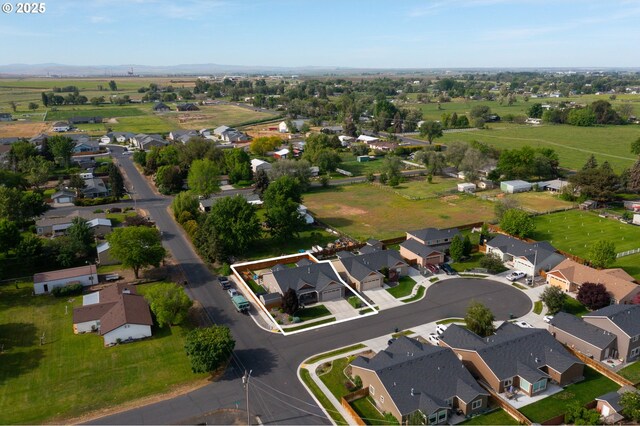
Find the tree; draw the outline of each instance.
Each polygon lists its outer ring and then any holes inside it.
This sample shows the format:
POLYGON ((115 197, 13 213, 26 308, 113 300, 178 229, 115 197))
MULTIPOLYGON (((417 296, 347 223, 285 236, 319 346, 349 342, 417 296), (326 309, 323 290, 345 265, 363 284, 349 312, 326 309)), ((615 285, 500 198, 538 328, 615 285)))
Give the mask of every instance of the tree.
POLYGON ((20 227, 35 217, 39 216, 46 211, 48 207, 40 193, 32 192, 24 192, 17 188, 10 188, 0 184, 0 217, 14 222, 20 227))
POLYGON ((88 255, 93 241, 93 236, 86 219, 78 216, 73 218, 71 226, 67 229, 66 233, 75 256, 84 257, 88 255))
POLYGON ((586 306, 591 310, 597 310, 609 305, 611 297, 604 285, 600 283, 592 283, 586 282, 581 285, 578 291, 577 300, 586 306))
POLYGON ((272 168, 268 171, 268 176, 271 181, 275 181, 282 176, 289 176, 297 178, 304 191, 309 187, 309 180, 311 176, 310 165, 309 161, 303 160, 298 161, 291 159, 283 159, 272 164, 272 168))
POLYGON ((174 198, 171 204, 171 208, 173 212, 175 220, 179 220, 179 218, 183 217, 183 213, 188 212, 192 217, 196 217, 198 213, 199 205, 198 197, 193 194, 186 191, 184 191, 177 194, 174 198))
POLYGON ((483 105, 476 105, 471 109, 469 114, 472 119, 483 119, 490 115, 491 114, 491 110, 489 106, 483 105))
POLYGON ((82 191, 86 186, 86 184, 83 178, 78 174, 73 174, 70 178, 68 186, 73 189, 75 189, 76 195, 76 196, 80 196, 80 195, 82 191))
POLYGON ((38 152, 35 145, 27 141, 18 141, 13 143, 8 154, 9 163, 14 171, 19 170, 24 171, 25 163, 28 159, 33 158, 38 156, 38 152))
POLYGON ((327 173, 335 171, 341 161, 341 157, 335 150, 331 149, 325 149, 318 154, 315 164, 319 167, 321 173, 327 173))
POLYGON ((225 365, 231 357, 235 346, 235 342, 228 327, 215 325, 210 327, 202 328, 195 328, 187 334, 185 341, 185 350, 191 361, 191 368, 194 373, 202 373, 211 372, 225 365))
POLYGON ((590 249, 588 258, 592 265, 597 268, 605 268, 614 263, 616 259, 616 252, 615 245, 613 242, 605 240, 599 240, 592 244, 590 249))
POLYGON ((640 155, 640 137, 631 143, 631 152, 635 155, 640 155))
POLYGON ((462 238, 459 234, 455 235, 450 245, 449 252, 452 259, 456 262, 460 261, 464 255, 464 243, 462 238))
POLYGON ((512 235, 523 238, 531 234, 535 228, 535 224, 533 218, 527 213, 518 209, 509 209, 504 213, 500 222, 500 226, 502 230, 512 235))
POLYGON ((220 190, 219 181, 219 170, 213 161, 206 158, 192 161, 189 171, 187 181, 190 190, 199 195, 206 197, 220 190))
POLYGON ((276 240, 283 241, 296 235, 304 228, 305 222, 303 217, 298 210, 299 204, 291 199, 287 199, 281 196, 274 197, 270 197, 268 203, 265 198, 265 209, 266 207, 265 221, 271 234, 276 240))
POLYGON ((582 108, 578 109, 573 109, 568 112, 567 122, 572 125, 585 127, 592 126, 596 123, 596 116, 593 111, 588 108, 582 108))
POLYGON ((496 330, 493 323, 495 319, 494 315, 484 304, 477 302, 472 302, 467 310, 465 317, 467 328, 474 333, 482 337, 486 337, 492 334, 496 330))
POLYGON ((39 107, 39 105, 37 103, 33 102, 29 102, 28 107, 30 110, 34 111, 38 109, 39 107))
POLYGON ((53 171, 54 167, 53 163, 45 159, 41 156, 27 158, 21 165, 21 169, 25 175, 29 185, 38 190, 48 181, 49 177, 53 171))
POLYGON ((293 288, 289 288, 283 295, 283 300, 282 305, 284 312, 290 315, 294 315, 299 308, 299 301, 298 296, 296 292, 293 288))
POLYGON ((583 168, 569 178, 569 180, 583 196, 592 198, 598 201, 605 202, 613 198, 620 185, 620 178, 615 173, 607 161, 598 166, 595 158, 591 156, 583 168))
POLYGON ((622 393, 619 403, 623 410, 623 415, 631 420, 636 423, 640 422, 640 393, 634 390, 635 391, 629 391, 622 393))
POLYGON ((150 266, 158 267, 166 255, 166 251, 162 245, 160 235, 157 229, 144 226, 117 228, 110 234, 106 236, 110 246, 111 255, 122 263, 124 267, 133 269, 136 279, 139 278, 139 272, 140 268, 150 266))
POLYGON ((480 267, 487 269, 488 272, 494 274, 504 271, 507 269, 504 265, 503 261, 501 259, 498 255, 493 253, 489 253, 484 256, 480 261, 480 267))
POLYGON ((468 234, 464 236, 463 245, 463 255, 465 256, 469 256, 473 250, 473 246, 470 239, 469 235, 468 234))
POLYGON ((258 195, 262 199, 264 194, 270 183, 268 175, 266 171, 261 169, 256 172, 254 179, 255 184, 254 187, 254 193, 258 195))
POLYGON ((627 186, 629 190, 635 192, 640 191, 640 159, 638 159, 633 166, 629 171, 627 186))
POLYGON ((10 107, 14 113, 17 111, 17 105, 15 101, 9 101, 8 103, 10 107))
POLYGON ((124 180, 118 166, 113 163, 109 163, 108 167, 107 167, 111 192, 111 195, 118 199, 123 197, 126 191, 125 192, 124 180))
POLYGON ((400 157, 392 155, 388 155, 384 158, 381 170, 381 172, 385 174, 390 181, 393 177, 400 178, 401 176, 402 162, 400 157))
POLYGON ((111 91, 117 91, 117 84, 114 80, 110 80, 108 84, 111 91))
POLYGON ((543 112, 542 104, 540 103, 534 103, 527 110, 529 117, 536 118, 541 118, 544 111, 543 112))
POLYGON ((584 407, 581 403, 576 401, 572 403, 567 406, 567 410, 565 414, 564 420, 566 424, 581 425, 598 425, 603 423, 600 420, 600 414, 597 410, 593 409, 588 409, 584 407))
POLYGON ((540 300, 547 306, 547 309, 550 314, 554 314, 560 311, 563 307, 567 296, 559 287, 553 286, 548 286, 543 292, 540 296, 540 300))
POLYGON ((41 92, 41 100, 44 106, 47 107, 48 107, 49 103, 49 99, 46 92, 41 92))
POLYGON ((22 264, 29 266, 33 266, 39 262, 43 251, 43 246, 42 239, 33 234, 26 234, 19 243, 16 248, 16 255, 22 264))
POLYGON ((169 165, 165 165, 158 168, 154 180, 160 192, 166 194, 176 192, 182 189, 183 183, 182 174, 178 166, 169 165))
POLYGON ((422 123, 419 128, 419 132, 421 136, 426 137, 430 145, 434 139, 439 138, 443 136, 442 127, 440 123, 431 120, 427 120, 422 123))
POLYGON ((20 242, 20 232, 18 228, 15 223, 4 218, 0 219, 0 252, 5 254, 16 247, 20 242))
POLYGON ((270 204, 275 205, 280 200, 284 199, 293 201, 297 203, 302 203, 302 195, 303 189, 297 178, 289 176, 283 176, 271 182, 269 186, 265 192, 263 197, 265 205, 270 204))
POLYGON ((182 323, 187 316, 189 308, 194 304, 189 298, 182 287, 174 283, 162 283, 153 285, 145 291, 144 297, 149 302, 150 308, 154 315, 157 323, 159 327, 175 325, 182 323))
POLYGON ((250 145, 250 150, 255 154, 260 156, 264 156, 268 152, 273 151, 283 143, 282 139, 276 136, 271 136, 269 137, 260 137, 253 139, 250 145))
POLYGON ((57 164, 63 167, 68 168, 70 164, 72 154, 75 147, 75 142, 70 138, 62 136, 54 136, 49 138, 48 139, 48 145, 50 150, 57 164))
POLYGON ((252 179, 252 173, 250 159, 249 155, 242 149, 228 149, 223 152, 225 166, 227 174, 231 183, 235 183, 243 180, 248 181, 252 179))

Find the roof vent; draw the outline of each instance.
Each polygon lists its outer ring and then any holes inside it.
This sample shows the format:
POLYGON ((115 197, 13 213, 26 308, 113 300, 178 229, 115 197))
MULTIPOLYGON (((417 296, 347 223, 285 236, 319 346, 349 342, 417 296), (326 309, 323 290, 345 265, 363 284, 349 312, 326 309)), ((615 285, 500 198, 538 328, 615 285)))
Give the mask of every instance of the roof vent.
POLYGON ((122 294, 131 294, 130 290, 128 288, 124 288, 122 291, 122 294))
POLYGON ((535 360, 536 364, 537 363, 541 362, 539 358, 536 357, 535 360))
POLYGON ((395 387, 396 386, 396 382, 393 382, 393 386, 395 387))
POLYGON ((414 388, 411 388, 410 392, 411 396, 414 396, 414 388))

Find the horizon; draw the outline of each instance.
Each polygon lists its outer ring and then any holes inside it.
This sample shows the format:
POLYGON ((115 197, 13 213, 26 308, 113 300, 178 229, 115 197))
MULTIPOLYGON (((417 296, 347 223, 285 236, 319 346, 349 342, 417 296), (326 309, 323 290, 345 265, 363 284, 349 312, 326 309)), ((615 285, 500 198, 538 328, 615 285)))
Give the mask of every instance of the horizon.
POLYGON ((383 0, 369 1, 364 9, 362 2, 329 0, 321 4, 297 2, 293 0, 227 1, 186 0, 178 4, 165 0, 97 0, 90 2, 75 0, 47 1, 45 13, 32 15, 3 13, 0 31, 7 41, 2 66, 55 64, 76 67, 166 67, 206 65, 233 67, 292 69, 434 70, 453 69, 631 69, 640 67, 637 56, 622 53, 635 51, 640 29, 636 24, 640 11, 640 3, 628 0, 617 0, 603 4, 597 1, 463 0, 457 2, 408 0, 399 4, 383 0))

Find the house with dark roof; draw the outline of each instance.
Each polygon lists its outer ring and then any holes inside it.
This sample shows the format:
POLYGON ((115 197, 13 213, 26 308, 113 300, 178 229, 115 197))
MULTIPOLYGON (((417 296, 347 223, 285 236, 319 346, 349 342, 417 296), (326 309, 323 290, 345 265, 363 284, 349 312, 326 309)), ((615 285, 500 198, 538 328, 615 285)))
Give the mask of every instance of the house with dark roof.
POLYGON ((104 197, 109 195, 109 191, 104 182, 101 178, 93 177, 95 178, 84 179, 85 187, 81 190, 85 197, 89 198, 104 197))
POLYGON ((160 135, 154 134, 150 135, 146 134, 137 134, 131 138, 132 144, 141 150, 149 150, 152 146, 159 147, 167 146, 169 142, 163 139, 160 135))
POLYGON ((300 262, 294 267, 287 267, 279 264, 275 266, 268 272, 262 276, 263 284, 270 293, 279 293, 283 296, 290 288, 295 291, 298 296, 300 302, 307 304, 339 299, 344 297, 345 288, 346 284, 342 281, 330 262, 324 262, 314 263, 307 260, 304 262, 300 262))
POLYGON ((80 124, 93 124, 102 123, 103 118, 99 116, 75 116, 77 117, 72 117, 68 119, 69 124, 73 125, 80 124))
POLYGON ((415 339, 401 336, 390 344, 386 349, 379 352, 372 358, 358 357, 351 364, 351 376, 359 376, 362 380, 363 388, 367 389, 370 397, 380 411, 390 413, 402 424, 444 424, 455 411, 460 410, 466 416, 486 410, 489 394, 476 381, 451 349, 422 343, 415 339), (421 422, 413 423, 417 417, 421 422))
POLYGON ((189 111, 199 111, 199 107, 196 104, 192 103, 185 103, 181 104, 177 104, 176 110, 180 112, 189 111))
POLYGON ((638 392, 638 390, 631 386, 622 386, 619 390, 610 392, 595 398, 596 402, 596 409, 601 415, 601 419, 602 424, 613 424, 620 423, 624 420, 623 409, 620 403, 621 396, 628 392, 638 392))
POLYGON ((496 255, 504 262, 515 269, 520 270, 530 276, 537 275, 541 270, 550 271, 567 258, 556 252, 556 249, 549 242, 545 241, 530 243, 507 235, 499 234, 486 243, 486 253, 496 255))
POLYGON ((12 115, 9 113, 0 113, 0 121, 4 121, 2 122, 8 121, 12 121, 12 115))
POLYGON ((444 250, 448 249, 454 237, 460 234, 460 231, 456 228, 443 229, 431 228, 426 228, 407 232, 406 239, 413 239, 421 243, 435 248, 440 250, 444 250))
POLYGON ((187 130, 177 129, 179 130, 174 130, 169 133, 168 139, 172 141, 185 143, 189 141, 192 137, 196 137, 201 136, 197 130, 187 130))
POLYGON ((58 121, 60 122, 55 122, 52 126, 52 131, 55 132, 65 132, 70 131, 71 127, 68 122, 58 121))
POLYGON ((249 140, 249 137, 244 133, 234 128, 223 125, 218 127, 213 130, 213 136, 220 141, 232 143, 239 142, 244 142, 249 140))
POLYGON ((614 334, 591 324, 576 316, 568 314, 564 312, 558 312, 551 320, 548 330, 559 342, 596 360, 601 361, 610 358, 617 358, 617 336, 614 334))
POLYGON ((170 111, 170 107, 165 104, 161 102, 157 102, 152 108, 154 112, 166 112, 170 111))
POLYGON ((337 253, 339 261, 345 271, 349 281, 359 291, 369 290, 383 287, 385 276, 381 271, 388 270, 388 277, 390 281, 396 281, 401 277, 407 275, 409 266, 398 252, 394 250, 377 250, 369 246, 372 249, 365 254, 355 255, 351 252, 343 251, 337 253))
POLYGON ((584 321, 601 329, 609 332, 617 337, 617 356, 625 362, 630 362, 638 359, 640 352, 640 305, 621 305, 610 305, 601 309, 591 312, 583 316, 584 321))
POLYGON ((451 348, 475 377, 483 380, 498 394, 512 389, 518 389, 530 396, 545 390, 550 382, 563 386, 583 379, 584 364, 571 354, 546 330, 533 328, 523 328, 506 321, 490 336, 484 338, 454 323, 446 329, 440 339, 440 345, 451 348))
POLYGON ((449 249, 451 242, 455 236, 461 234, 457 228, 444 229, 430 228, 426 228, 417 230, 406 232, 406 240, 400 244, 400 254, 411 263, 415 263, 423 267, 428 264, 436 264, 443 263, 445 259, 445 252, 449 249))
POLYGON ((105 346, 110 346, 118 343, 136 340, 152 336, 151 328, 153 324, 148 303, 143 296, 137 294, 135 286, 127 283, 118 283, 110 286, 98 292, 83 296, 83 307, 74 308, 73 317, 73 329, 75 334, 90 332, 96 332, 103 337, 105 346))

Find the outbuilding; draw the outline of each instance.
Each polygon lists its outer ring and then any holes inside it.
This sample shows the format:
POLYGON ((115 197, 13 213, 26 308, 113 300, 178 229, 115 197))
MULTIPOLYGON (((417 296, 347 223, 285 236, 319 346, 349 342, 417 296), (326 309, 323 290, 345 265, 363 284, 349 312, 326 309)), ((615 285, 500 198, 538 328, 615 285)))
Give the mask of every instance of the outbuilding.
POLYGON ((477 188, 475 184, 473 183, 458 183, 457 186, 458 192, 471 193, 475 192, 476 188, 477 188))
POLYGON ((96 266, 92 264, 84 266, 40 273, 34 275, 34 290, 35 294, 49 294, 54 288, 61 287, 72 284, 80 284, 84 286, 89 286, 98 283, 98 278, 96 266))
POLYGON ((527 192, 532 189, 532 184, 528 182, 521 180, 513 180, 509 181, 505 181, 501 182, 500 187, 503 192, 508 193, 512 193, 527 192))

